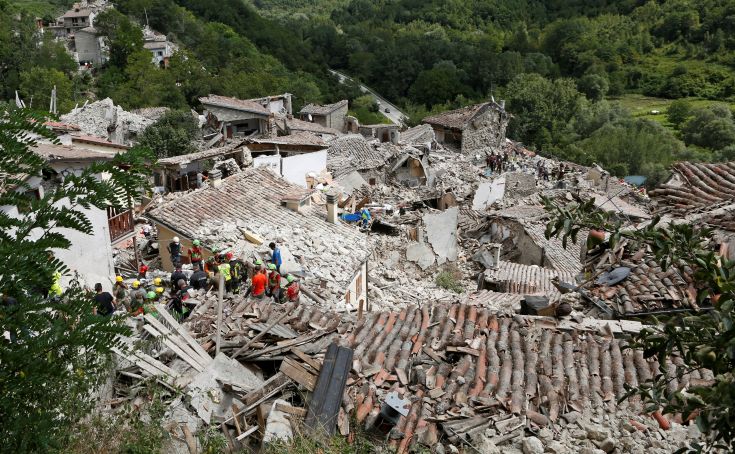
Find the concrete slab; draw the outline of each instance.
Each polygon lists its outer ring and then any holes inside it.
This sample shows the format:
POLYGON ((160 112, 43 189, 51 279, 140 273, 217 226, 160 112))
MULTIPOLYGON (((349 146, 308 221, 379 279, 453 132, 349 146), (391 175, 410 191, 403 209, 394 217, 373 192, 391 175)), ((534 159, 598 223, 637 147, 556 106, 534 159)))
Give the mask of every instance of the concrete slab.
POLYGON ((424 243, 412 243, 407 247, 406 254, 407 260, 417 263, 422 270, 425 270, 434 264, 435 260, 435 254, 431 247, 424 243))
POLYGON ((290 440, 293 436, 293 431, 287 413, 277 409, 277 404, 287 407, 291 405, 284 400, 279 399, 274 402, 272 406, 266 422, 265 432, 262 440, 264 445, 277 440, 290 440))
POLYGON ((472 205, 473 210, 484 211, 495 202, 502 199, 505 193, 505 177, 501 176, 490 182, 481 183, 476 190, 472 205))
POLYGON ((423 219, 426 229, 428 240, 437 256, 437 263, 440 265, 448 261, 456 261, 458 254, 457 233, 458 217, 459 207, 452 207, 442 212, 424 214, 423 219))
POLYGON ((246 390, 254 390, 260 387, 263 381, 252 372, 237 361, 221 352, 203 371, 196 375, 188 386, 188 394, 190 398, 190 402, 197 414, 205 423, 209 424, 213 414, 218 415, 223 409, 226 413, 228 403, 232 403, 232 396, 222 390, 218 381, 229 383, 246 390))

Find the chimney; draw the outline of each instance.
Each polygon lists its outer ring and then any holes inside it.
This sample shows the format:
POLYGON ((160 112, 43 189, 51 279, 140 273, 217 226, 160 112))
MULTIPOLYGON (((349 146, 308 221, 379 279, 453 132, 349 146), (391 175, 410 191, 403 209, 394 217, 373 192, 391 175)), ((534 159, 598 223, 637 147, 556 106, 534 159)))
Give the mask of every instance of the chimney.
POLYGON ((331 223, 336 224, 338 223, 336 195, 332 194, 327 194, 326 198, 327 206, 327 222, 331 223))
POLYGON ((214 169, 209 171, 209 179, 211 183, 212 187, 217 188, 221 186, 222 182, 222 171, 219 169, 214 169))

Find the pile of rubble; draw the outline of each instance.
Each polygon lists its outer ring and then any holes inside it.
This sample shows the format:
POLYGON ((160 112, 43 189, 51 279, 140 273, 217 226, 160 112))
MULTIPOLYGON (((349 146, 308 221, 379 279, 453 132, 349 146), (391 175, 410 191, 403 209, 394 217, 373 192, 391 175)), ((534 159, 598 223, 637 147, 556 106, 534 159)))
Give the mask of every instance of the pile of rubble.
POLYGON ((111 98, 106 99, 83 105, 74 109, 70 112, 61 116, 61 121, 76 125, 86 134, 107 139, 114 143, 132 145, 138 136, 168 109, 159 108, 154 111, 147 111, 142 115, 126 111, 120 106, 116 106, 111 98))

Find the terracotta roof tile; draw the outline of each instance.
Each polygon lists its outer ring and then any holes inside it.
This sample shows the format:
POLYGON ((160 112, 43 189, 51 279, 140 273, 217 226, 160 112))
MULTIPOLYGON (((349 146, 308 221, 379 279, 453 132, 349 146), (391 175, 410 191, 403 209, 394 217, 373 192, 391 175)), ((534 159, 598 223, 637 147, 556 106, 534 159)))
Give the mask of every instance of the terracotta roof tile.
POLYGON ((361 135, 348 135, 334 139, 329 143, 328 156, 328 168, 335 178, 340 176, 353 170, 364 170, 376 168, 385 165, 386 161, 386 157, 384 153, 374 147, 361 135))
POLYGON ((37 154, 45 158, 49 161, 76 161, 81 160, 88 161, 111 160, 114 156, 109 153, 94 151, 74 146, 39 143, 33 147, 33 151, 37 154))
POLYGON ((716 204, 735 200, 735 162, 713 164, 703 163, 679 162, 674 165, 673 169, 675 178, 679 180, 680 184, 667 183, 660 186, 649 193, 660 205, 684 212, 693 209, 707 207, 716 204))
POLYGON ((540 294, 552 296, 558 296, 559 292, 552 283, 552 279, 557 278, 564 282, 571 283, 575 283, 575 274, 563 271, 558 271, 532 265, 526 265, 502 260, 496 269, 487 269, 485 272, 486 279, 495 282, 498 287, 496 291, 518 294, 540 294))

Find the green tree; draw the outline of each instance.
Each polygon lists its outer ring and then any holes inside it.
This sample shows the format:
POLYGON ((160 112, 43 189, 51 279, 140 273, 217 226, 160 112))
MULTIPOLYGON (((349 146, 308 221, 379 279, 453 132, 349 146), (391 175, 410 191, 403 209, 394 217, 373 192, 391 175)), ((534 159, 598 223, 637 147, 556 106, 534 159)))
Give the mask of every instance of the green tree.
POLYGON ((579 91, 586 95, 587 98, 594 101, 598 101, 603 100, 609 89, 609 83, 606 76, 598 74, 587 74, 580 78, 577 84, 579 91))
POLYGON ((164 106, 179 109, 187 106, 186 100, 180 89, 176 84, 175 74, 152 63, 151 54, 145 50, 141 50, 130 55, 124 71, 124 83, 117 85, 113 83, 112 88, 112 98, 128 109, 146 107, 164 106))
POLYGON ((154 151, 159 158, 163 158, 168 157, 191 153, 197 151, 192 142, 197 137, 199 130, 197 122, 190 111, 182 110, 174 110, 166 113, 155 123, 144 130, 139 140, 140 145, 148 148, 154 151))
POLYGON ((517 140, 541 149, 550 148, 564 140, 565 129, 576 113, 583 106, 584 98, 577 90, 574 81, 570 79, 559 79, 551 81, 537 74, 522 74, 513 79, 503 92, 507 103, 507 109, 514 115, 509 124, 509 135, 517 140))
POLYGON ((673 315, 658 319, 654 318, 634 339, 630 346, 643 350, 644 358, 656 358, 660 370, 650 381, 638 384, 637 388, 630 388, 626 397, 637 395, 643 398, 647 412, 661 411, 665 414, 680 414, 685 421, 692 417, 706 437, 705 447, 692 442, 692 452, 733 451, 735 447, 735 415, 732 411, 735 406, 735 378, 732 373, 735 368, 735 263, 716 254, 711 246, 712 232, 704 228, 684 223, 661 226, 657 217, 644 228, 628 229, 611 214, 595 208, 594 198, 581 203, 561 207, 548 198, 543 202, 553 216, 546 229, 546 237, 561 236, 565 246, 569 239, 574 240, 584 227, 606 231, 610 234, 609 246, 612 251, 622 239, 652 252, 663 270, 675 263, 690 269, 693 286, 699 303, 710 302, 713 306, 713 310, 673 315), (671 389, 667 358, 677 354, 684 360, 676 366, 676 376, 679 380, 695 371, 710 369, 714 377, 714 383, 700 384, 691 383, 686 389, 671 389))
POLYGON ((687 144, 695 145, 715 150, 719 150, 731 144, 735 143, 735 123, 731 112, 728 106, 720 104, 716 104, 705 108, 698 109, 692 112, 692 117, 681 127, 683 138, 687 144))
POLYGON ((679 130, 680 126, 690 118, 693 108, 691 103, 684 99, 679 99, 672 102, 668 107, 666 113, 667 120, 679 130))
POLYGON ((21 73, 20 91, 27 107, 31 108, 31 104, 37 110, 48 110, 50 106, 51 94, 54 87, 56 87, 58 112, 63 113, 67 112, 74 106, 72 98, 72 84, 69 78, 59 70, 39 67, 36 67, 21 73))
POLYGON ((99 14, 95 19, 95 26, 102 35, 106 36, 109 47, 109 63, 122 69, 126 66, 129 57, 136 52, 143 49, 143 33, 139 26, 133 22, 126 16, 112 7, 99 14))
POLYGON ((463 85, 464 73, 458 69, 454 63, 450 61, 440 61, 433 68, 421 72, 412 86, 410 90, 410 95, 413 100, 420 103, 425 104, 430 107, 434 105, 451 101, 459 94, 468 94, 468 88, 463 85))
POLYGON ((63 233, 69 230, 92 234, 92 225, 85 210, 93 207, 103 210, 110 205, 121 209, 119 194, 137 197, 146 180, 146 159, 151 156, 144 150, 138 149, 114 157, 110 163, 94 163, 78 175, 67 175, 61 183, 47 184, 43 198, 36 198, 28 182, 52 174, 45 160, 29 150, 35 143, 30 132, 50 139, 52 133, 42 125, 47 118, 21 109, 5 114, 0 127, 0 205, 7 208, 0 211, 0 259, 4 264, 0 271, 0 331, 10 333, 11 341, 0 342, 0 420, 0 441, 9 452, 46 452, 64 448, 71 426, 89 411, 93 403, 92 392, 106 377, 111 348, 118 345, 117 336, 130 331, 116 318, 94 316, 92 295, 74 280, 63 292, 59 301, 50 300, 47 294, 56 274, 69 274, 69 269, 52 255, 55 250, 69 249, 70 243, 63 233), (97 178, 102 173, 109 174, 108 180, 97 178), (25 215, 16 214, 22 209, 25 215))

